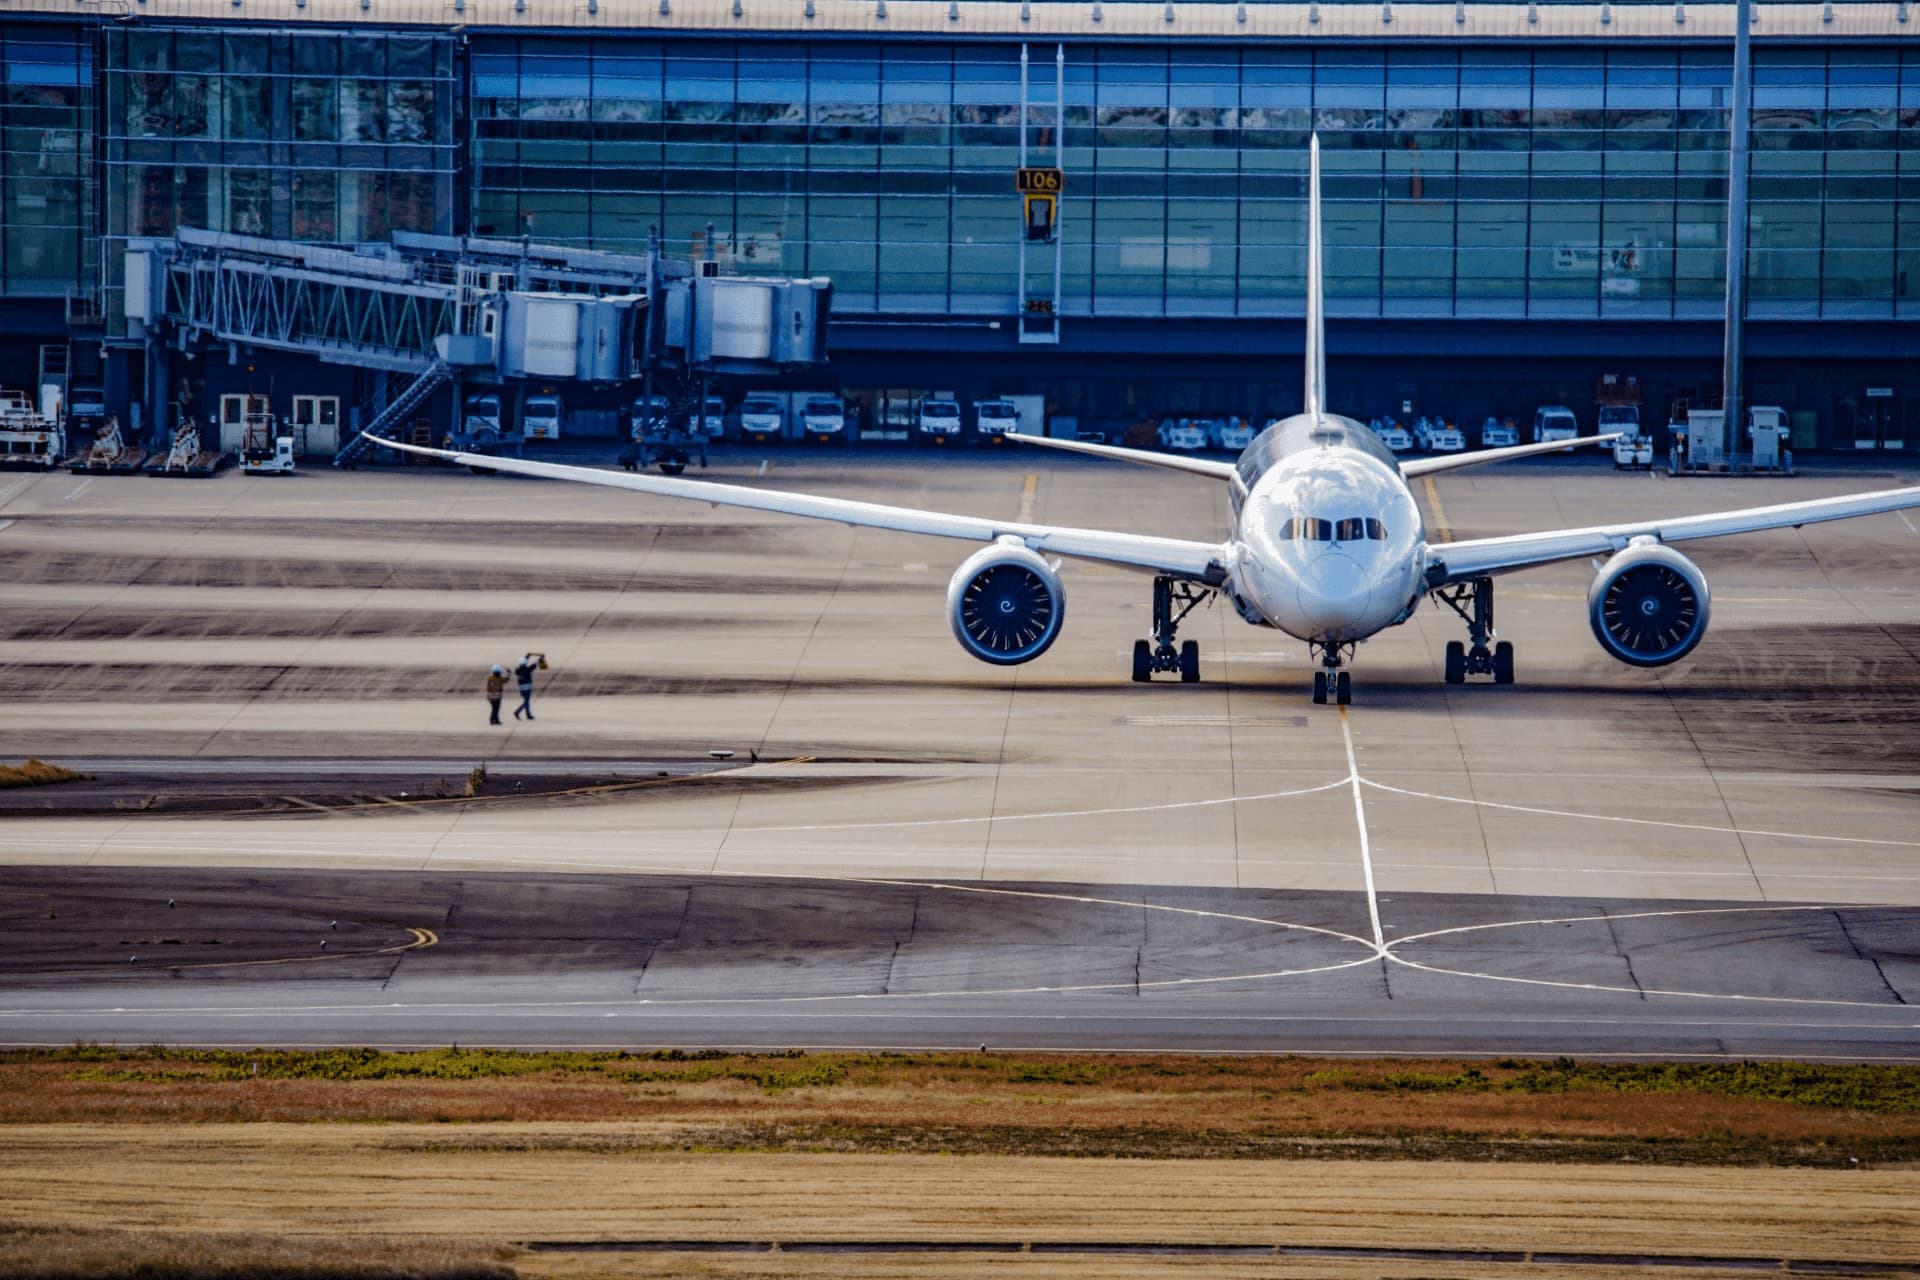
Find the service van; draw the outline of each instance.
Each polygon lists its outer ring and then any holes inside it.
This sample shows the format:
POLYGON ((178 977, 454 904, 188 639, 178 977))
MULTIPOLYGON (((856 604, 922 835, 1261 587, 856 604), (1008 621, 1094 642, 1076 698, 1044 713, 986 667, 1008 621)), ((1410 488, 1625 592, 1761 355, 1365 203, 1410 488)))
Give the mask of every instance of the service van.
POLYGON ((1020 416, 1018 407, 1012 400, 996 398, 974 402, 975 432, 979 442, 999 444, 1007 433, 1018 433, 1020 416))
POLYGON ((522 435, 527 440, 545 440, 556 441, 560 439, 563 414, 563 405, 559 396, 547 394, 528 396, 523 404, 522 417, 522 435))
POLYGON ((809 396, 803 401, 801 415, 802 434, 821 444, 845 440, 845 405, 837 396, 816 394, 809 396))
POLYGON ((1579 433, 1577 419, 1571 409, 1563 405, 1538 406, 1535 413, 1532 432, 1533 442, 1542 443, 1575 439, 1579 433))
POLYGON ((740 431, 743 439, 758 443, 781 439, 786 423, 786 405, 780 397, 749 394, 740 405, 740 431))
POLYGON ((916 420, 916 434, 920 441, 927 444, 942 444, 959 441, 963 422, 960 407, 956 400, 929 397, 921 401, 916 420))

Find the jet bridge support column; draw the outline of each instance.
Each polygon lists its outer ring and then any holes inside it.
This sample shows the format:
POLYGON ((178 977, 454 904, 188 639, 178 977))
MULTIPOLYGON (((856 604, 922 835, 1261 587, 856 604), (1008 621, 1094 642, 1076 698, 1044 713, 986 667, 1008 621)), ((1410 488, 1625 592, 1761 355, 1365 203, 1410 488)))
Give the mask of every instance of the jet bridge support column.
POLYGON ((1723 364, 1724 454, 1731 461, 1735 454, 1744 452, 1743 351, 1746 296, 1749 169, 1749 133, 1752 91, 1751 44, 1751 0, 1736 0, 1727 209, 1727 246, 1723 364))

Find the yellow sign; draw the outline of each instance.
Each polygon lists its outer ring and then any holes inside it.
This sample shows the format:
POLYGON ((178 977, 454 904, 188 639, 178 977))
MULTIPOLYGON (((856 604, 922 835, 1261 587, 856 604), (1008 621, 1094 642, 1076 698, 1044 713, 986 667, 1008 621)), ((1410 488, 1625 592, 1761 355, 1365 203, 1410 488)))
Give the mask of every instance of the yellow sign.
POLYGON ((1017 169, 1017 191, 1029 194, 1058 194, 1064 191, 1063 171, 1058 168, 1029 167, 1017 169))

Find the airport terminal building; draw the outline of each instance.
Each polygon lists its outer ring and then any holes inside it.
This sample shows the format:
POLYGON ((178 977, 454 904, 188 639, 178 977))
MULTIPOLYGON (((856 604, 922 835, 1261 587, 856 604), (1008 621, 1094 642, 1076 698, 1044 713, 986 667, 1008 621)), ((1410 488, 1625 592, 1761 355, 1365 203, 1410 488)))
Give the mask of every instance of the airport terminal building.
MULTIPOLYGON (((833 279, 833 382, 881 423, 925 393, 1044 395, 1050 413, 1105 427, 1178 413, 1278 414, 1299 405, 1307 137, 1324 146, 1332 402, 1360 416, 1412 408, 1469 421, 1564 401, 1590 425, 1596 376, 1637 376, 1656 421, 1673 397, 1717 397, 1725 246, 1732 5, 1114 3, 1080 0, 9 0, 0 7, 5 167, 0 176, 0 385, 29 386, 47 358, 99 379, 112 405, 137 397, 142 354, 124 322, 124 245, 186 228, 353 245, 408 230, 581 246, 718 259, 724 272, 833 279), (1023 163, 1062 170, 1052 239, 1032 239, 1014 175, 1023 163)), ((1796 447, 1884 451, 1920 448, 1920 26, 1904 3, 1756 5, 1748 265, 1749 400, 1797 412, 1796 447)), ((243 385, 281 398, 362 376, 336 365, 236 351, 206 361, 199 395, 243 385)))

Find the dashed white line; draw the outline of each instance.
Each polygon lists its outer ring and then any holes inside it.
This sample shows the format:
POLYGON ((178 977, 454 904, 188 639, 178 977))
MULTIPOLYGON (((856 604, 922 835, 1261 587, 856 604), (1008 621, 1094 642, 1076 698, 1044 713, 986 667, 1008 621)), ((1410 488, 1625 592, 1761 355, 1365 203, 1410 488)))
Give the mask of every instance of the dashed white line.
POLYGON ((88 477, 62 498, 62 502, 70 502, 77 498, 87 491, 95 482, 95 477, 88 477))
POLYGON ((1920 529, 1916 527, 1903 511, 1896 511, 1895 513, 1903 524, 1913 533, 1920 535, 1920 529))

